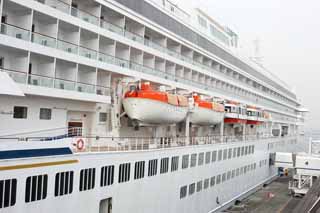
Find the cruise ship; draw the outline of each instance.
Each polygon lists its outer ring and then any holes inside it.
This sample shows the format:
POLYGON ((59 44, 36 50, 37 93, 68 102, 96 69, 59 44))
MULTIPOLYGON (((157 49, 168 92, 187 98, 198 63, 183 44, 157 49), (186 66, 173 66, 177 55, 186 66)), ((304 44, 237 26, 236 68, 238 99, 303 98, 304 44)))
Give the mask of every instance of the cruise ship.
POLYGON ((239 37, 232 29, 221 24, 200 8, 187 11, 167 0, 0 0, 1 29, 0 37, 0 213, 32 212, 123 213, 199 213, 220 212, 254 192, 277 177, 278 170, 274 165, 274 153, 279 152, 295 152, 302 137, 305 115, 303 106, 292 89, 262 66, 238 53, 239 37))

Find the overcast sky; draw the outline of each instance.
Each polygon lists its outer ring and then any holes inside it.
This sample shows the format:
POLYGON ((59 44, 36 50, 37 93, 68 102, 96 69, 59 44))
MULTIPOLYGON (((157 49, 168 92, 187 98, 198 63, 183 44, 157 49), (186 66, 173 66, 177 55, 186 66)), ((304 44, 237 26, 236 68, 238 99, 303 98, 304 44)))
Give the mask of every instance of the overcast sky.
POLYGON ((240 0, 175 0, 178 4, 191 7, 195 5, 203 9, 220 23, 228 26, 239 34, 240 38, 243 42, 244 49, 248 49, 253 48, 253 40, 259 37, 260 43, 261 55, 263 56, 264 65, 283 80, 293 87, 305 106, 311 111, 308 117, 307 127, 320 129, 320 127, 317 123, 320 119, 320 52, 320 0, 314 0, 240 0))

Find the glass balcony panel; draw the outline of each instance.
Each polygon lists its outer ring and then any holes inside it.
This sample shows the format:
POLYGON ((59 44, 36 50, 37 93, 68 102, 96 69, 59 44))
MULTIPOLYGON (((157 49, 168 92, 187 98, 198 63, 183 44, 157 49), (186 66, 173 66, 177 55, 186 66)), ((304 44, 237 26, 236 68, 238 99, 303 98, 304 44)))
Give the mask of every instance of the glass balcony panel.
POLYGON ((110 88, 97 85, 96 88, 96 94, 99 95, 107 96, 111 95, 111 90, 110 88))
POLYGON ((74 44, 67 42, 59 40, 57 42, 57 48, 61 50, 65 51, 69 53, 76 54, 78 54, 78 46, 74 44))
POLYGON ((51 88, 53 87, 53 83, 54 79, 49 77, 34 75, 29 75, 28 78, 28 84, 36 86, 48 87, 51 88))
POLYGON ((129 68, 129 62, 123 59, 117 58, 114 59, 115 65, 117 65, 124 68, 129 68))
POLYGON ((108 63, 113 64, 115 64, 115 57, 113 57, 113 56, 102 53, 99 53, 99 61, 108 63))
POLYGON ((101 27, 110 31, 116 33, 120 35, 123 35, 124 34, 124 30, 120 27, 112 24, 103 20, 102 19, 101 26, 101 27))
POLYGON ((16 27, 12 25, 5 24, 1 24, 1 34, 4 34, 9 36, 14 37, 18 39, 26 40, 26 41, 30 40, 30 33, 29 31, 22 28, 16 27))
POLYGON ((95 85, 92 85, 78 82, 77 85, 77 90, 78 92, 89 93, 96 93, 95 85))
POLYGON ((27 74, 27 73, 20 72, 16 71, 7 70, 3 69, 0 69, 0 71, 6 72, 16 83, 26 84, 27 74))
POLYGON ((71 10, 71 15, 75 17, 79 18, 87 22, 95 25, 99 25, 99 18, 86 12, 80 10, 76 8, 72 7, 71 10))
POLYGON ((93 50, 83 47, 79 47, 79 55, 82 56, 92 59, 97 59, 97 51, 93 50))
POLYGON ((60 89, 74 91, 75 89, 75 84, 76 86, 75 82, 65 80, 61 79, 55 79, 54 87, 57 89, 60 89))
POLYGON ((33 33, 32 36, 32 42, 34 43, 41 44, 39 45, 55 48, 56 46, 56 39, 54 38, 43 35, 37 33, 33 33))
POLYGON ((142 38, 141 36, 131 32, 127 31, 125 31, 125 37, 131 39, 131 40, 136 41, 143 44, 144 42, 143 36, 142 38))
POLYGON ((70 6, 66 3, 59 0, 36 0, 39 2, 44 4, 61 11, 65 13, 69 13, 70 9, 70 6))

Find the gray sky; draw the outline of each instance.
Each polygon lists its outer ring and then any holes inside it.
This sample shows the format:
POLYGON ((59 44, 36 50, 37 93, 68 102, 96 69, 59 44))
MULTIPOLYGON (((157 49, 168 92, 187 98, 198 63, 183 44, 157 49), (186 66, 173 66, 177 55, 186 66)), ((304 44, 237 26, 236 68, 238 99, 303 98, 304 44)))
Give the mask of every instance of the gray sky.
POLYGON ((259 38, 261 46, 261 54, 264 58, 264 65, 283 80, 293 87, 305 106, 311 111, 308 117, 308 122, 307 127, 320 129, 320 127, 317 123, 320 119, 320 102, 318 98, 320 93, 320 75, 318 71, 320 68, 320 44, 319 40, 320 36, 320 0, 314 0, 240 0, 174 0, 179 4, 188 2, 188 6, 195 5, 203 9, 220 23, 228 26, 239 34, 240 40, 244 41, 243 46, 253 46, 253 40, 259 38))

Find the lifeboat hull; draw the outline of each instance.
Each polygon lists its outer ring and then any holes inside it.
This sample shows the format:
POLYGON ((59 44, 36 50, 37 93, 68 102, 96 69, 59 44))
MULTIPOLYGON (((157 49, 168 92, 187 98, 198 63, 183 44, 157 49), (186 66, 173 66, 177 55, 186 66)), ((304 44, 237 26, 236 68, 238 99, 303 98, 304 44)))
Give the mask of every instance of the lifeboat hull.
POLYGON ((160 101, 142 98, 129 97, 131 98, 125 98, 123 101, 124 110, 131 119, 140 121, 140 122, 148 124, 171 124, 178 123, 184 120, 186 117, 188 109, 187 107, 176 106, 165 103, 160 101))
POLYGON ((190 122, 194 124, 203 125, 217 124, 223 122, 224 117, 224 113, 222 112, 218 112, 213 110, 200 107, 195 107, 193 111, 190 115, 190 122))

